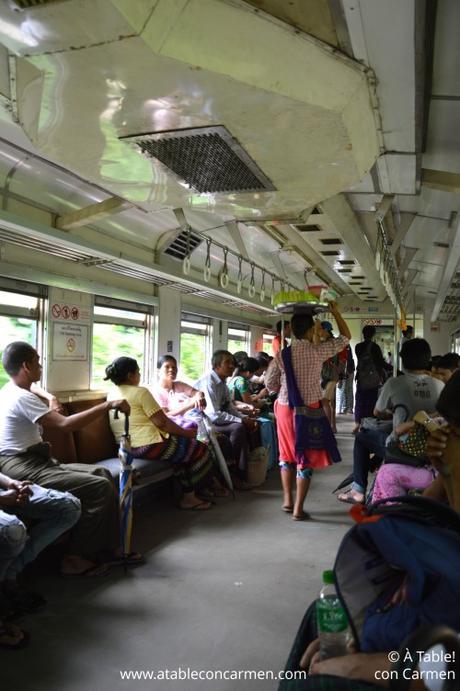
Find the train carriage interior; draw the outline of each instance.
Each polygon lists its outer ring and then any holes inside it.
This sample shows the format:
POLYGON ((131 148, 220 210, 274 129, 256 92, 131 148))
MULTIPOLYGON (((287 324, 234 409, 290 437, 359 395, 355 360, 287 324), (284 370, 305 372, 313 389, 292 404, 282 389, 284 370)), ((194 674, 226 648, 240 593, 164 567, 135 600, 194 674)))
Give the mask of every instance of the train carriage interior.
MULTIPOLYGON (((313 296, 333 302, 323 309, 336 337, 345 334, 334 310, 346 321, 352 352, 370 326, 392 376, 404 368, 398 352, 409 325, 413 337, 429 342, 432 356, 460 352, 460 46, 460 1, 449 0, 1 0, 0 5, 0 352, 13 342, 24 341, 38 351, 42 367, 40 386, 58 399, 69 418, 104 404, 109 390, 105 368, 118 357, 136 359, 142 386, 153 387, 159 375, 158 357, 176 358, 179 380, 191 387, 209 372, 215 351, 276 356, 272 348, 277 322, 291 319, 292 313, 276 306, 313 296)), ((350 404, 337 409, 336 441, 343 461, 315 474, 305 505, 312 518, 296 523, 281 507, 283 496, 278 465, 275 461, 261 485, 201 504, 207 510, 185 513, 178 510, 178 481, 167 461, 143 460, 145 475, 134 491, 133 546, 146 557, 143 567, 111 569, 105 577, 66 581, 56 574, 62 542, 51 546, 24 570, 24 583, 44 594, 49 604, 15 624, 30 633, 30 642, 14 652, 0 648, 0 688, 67 691, 276 689, 302 616, 321 588, 321 572, 333 568, 339 544, 353 523, 349 510, 332 492, 353 468, 356 426, 350 404), (194 678, 122 677, 126 671, 193 670, 273 670, 272 677, 194 678)), ((107 415, 99 429, 44 432, 59 463, 98 463, 118 456, 107 415)), ((7 385, 12 375, 0 366, 0 385, 7 385)), ((0 472, 5 452, 0 430, 0 472)), ((116 473, 117 459, 103 468, 116 473)), ((346 689, 383 688, 356 684, 346 689)))

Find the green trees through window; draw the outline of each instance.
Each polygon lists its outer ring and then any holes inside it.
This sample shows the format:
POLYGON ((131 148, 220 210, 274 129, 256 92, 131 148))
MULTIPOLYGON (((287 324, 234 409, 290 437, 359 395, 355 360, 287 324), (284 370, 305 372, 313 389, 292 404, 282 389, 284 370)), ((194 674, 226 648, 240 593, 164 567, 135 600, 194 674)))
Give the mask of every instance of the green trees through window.
POLYGON ((131 357, 137 360, 141 373, 143 370, 144 348, 144 339, 145 329, 141 327, 136 327, 123 325, 100 323, 94 323, 93 330, 92 375, 92 387, 95 388, 107 389, 111 386, 110 382, 104 382, 105 372, 105 367, 118 357, 123 356, 131 357))
POLYGON ((203 375, 206 370, 210 367, 210 363, 206 363, 206 345, 207 337, 201 334, 183 333, 181 335, 180 351, 181 355, 180 360, 180 367, 181 375, 188 380, 192 384, 203 375))

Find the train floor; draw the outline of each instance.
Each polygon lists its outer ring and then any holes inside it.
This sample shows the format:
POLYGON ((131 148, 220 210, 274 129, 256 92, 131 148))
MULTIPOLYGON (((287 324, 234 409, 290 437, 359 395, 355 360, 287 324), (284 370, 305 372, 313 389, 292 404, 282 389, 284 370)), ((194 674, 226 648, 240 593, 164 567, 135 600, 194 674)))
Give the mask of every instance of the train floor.
POLYGON ((207 691, 277 689, 276 680, 192 680, 190 671, 272 671, 275 675, 283 667, 303 612, 320 589, 322 571, 332 567, 338 545, 351 522, 346 505, 340 504, 330 492, 351 471, 353 442, 351 416, 338 416, 339 430, 337 437, 344 462, 315 474, 305 508, 312 513, 312 521, 294 522, 290 515, 281 511, 281 494, 278 471, 272 471, 269 480, 255 491, 238 493, 236 500, 222 499, 209 511, 202 514, 178 511, 167 498, 156 500, 153 506, 142 506, 135 514, 135 547, 145 552, 147 564, 127 573, 119 568, 106 577, 67 582, 47 571, 37 570, 34 586, 48 598, 47 608, 19 622, 33 637, 28 648, 12 652, 0 651, 0 688, 40 691, 207 691), (124 672, 156 673, 157 678, 134 679, 122 678, 124 672))

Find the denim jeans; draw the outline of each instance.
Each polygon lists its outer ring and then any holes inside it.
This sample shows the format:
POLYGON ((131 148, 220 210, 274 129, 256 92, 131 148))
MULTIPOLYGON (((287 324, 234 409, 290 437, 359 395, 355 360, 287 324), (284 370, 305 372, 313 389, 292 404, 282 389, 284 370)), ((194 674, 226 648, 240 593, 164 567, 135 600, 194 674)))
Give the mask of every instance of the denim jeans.
MULTIPOLYGON (((20 506, 2 507, 0 511, 0 583, 5 580, 14 580, 27 564, 35 559, 39 553, 59 536, 71 528, 79 519, 81 511, 80 501, 70 493, 47 489, 34 484, 30 486, 33 493, 26 504, 20 506), (22 521, 33 520, 33 526, 28 531, 22 521)), ((0 489, 0 497, 4 491, 0 489)))
POLYGON ((360 493, 365 493, 367 487, 367 483, 371 453, 375 454, 381 458, 384 458, 385 452, 385 441, 389 434, 388 430, 372 430, 366 429, 359 432, 355 438, 353 453, 353 477, 354 481, 352 487, 356 491, 360 493))

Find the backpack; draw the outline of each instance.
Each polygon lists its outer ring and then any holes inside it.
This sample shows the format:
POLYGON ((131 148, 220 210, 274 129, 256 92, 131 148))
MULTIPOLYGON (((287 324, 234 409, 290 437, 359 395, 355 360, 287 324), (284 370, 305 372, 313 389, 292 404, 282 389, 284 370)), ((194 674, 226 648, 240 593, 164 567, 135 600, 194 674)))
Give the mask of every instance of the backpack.
POLYGON ((371 352, 372 346, 372 341, 369 341, 366 349, 362 355, 358 358, 357 375, 357 381, 360 388, 364 390, 377 389, 381 384, 381 376, 376 366, 371 352))
POLYGON ((346 611, 357 648, 363 652, 371 652, 397 650, 408 635, 419 627, 442 624, 460 632, 460 578, 460 515, 447 506, 424 497, 406 496, 381 500, 370 507, 354 506, 351 513, 358 522, 345 536, 339 548, 334 567, 338 595, 346 611), (391 597, 404 581, 406 589, 405 601, 391 605, 391 597))
POLYGON ((323 363, 321 373, 321 385, 324 389, 329 381, 334 381, 338 382, 340 377, 339 374, 339 369, 337 361, 337 356, 333 356, 335 357, 330 358, 323 363))

